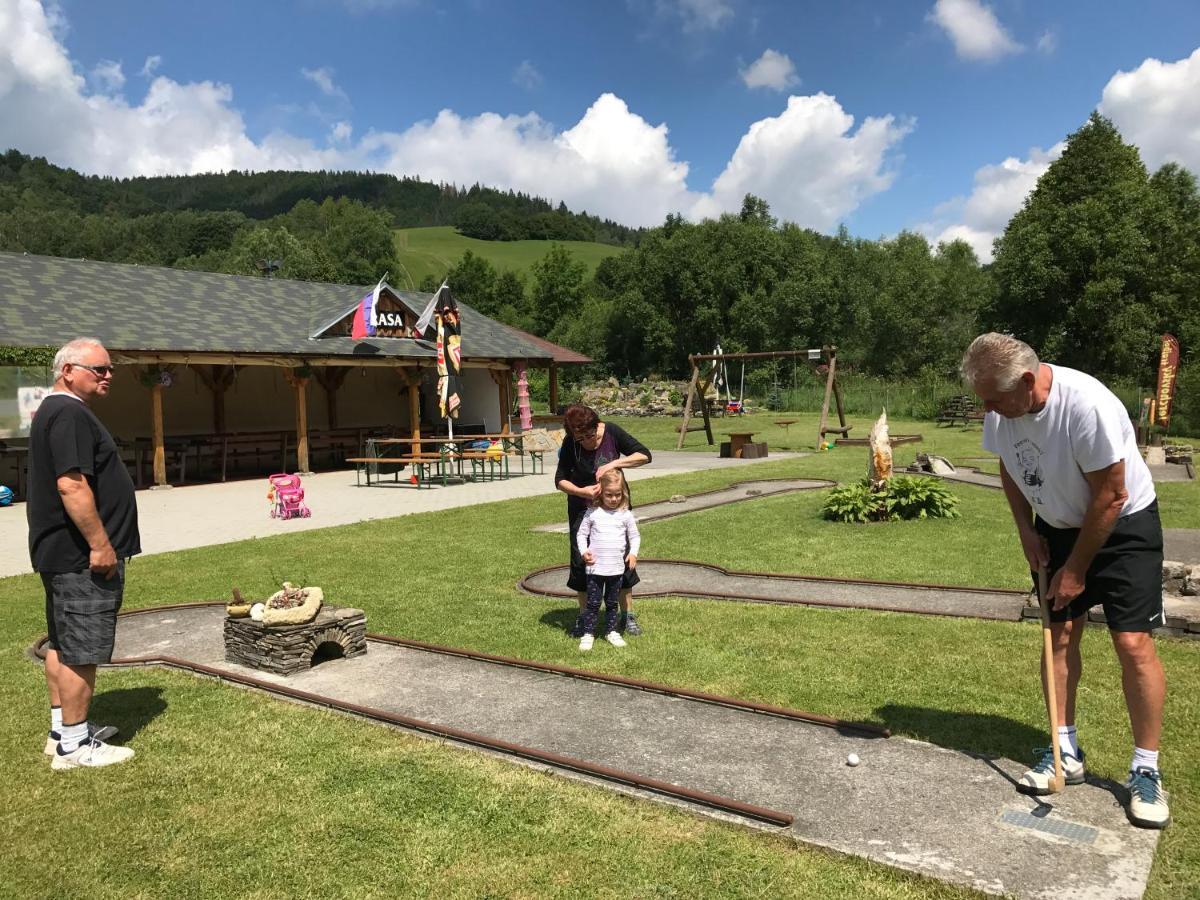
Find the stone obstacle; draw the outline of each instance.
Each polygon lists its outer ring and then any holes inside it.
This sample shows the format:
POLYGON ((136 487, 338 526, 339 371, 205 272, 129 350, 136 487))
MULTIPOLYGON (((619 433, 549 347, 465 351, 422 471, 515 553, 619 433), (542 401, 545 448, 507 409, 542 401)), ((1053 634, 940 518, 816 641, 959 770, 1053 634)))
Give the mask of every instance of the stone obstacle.
POLYGON ((330 658, 352 658, 364 655, 367 651, 364 610, 354 608, 343 608, 324 605, 312 621, 294 625, 269 626, 248 617, 226 617, 224 623, 225 660, 249 667, 286 676, 311 668, 314 663, 330 658))

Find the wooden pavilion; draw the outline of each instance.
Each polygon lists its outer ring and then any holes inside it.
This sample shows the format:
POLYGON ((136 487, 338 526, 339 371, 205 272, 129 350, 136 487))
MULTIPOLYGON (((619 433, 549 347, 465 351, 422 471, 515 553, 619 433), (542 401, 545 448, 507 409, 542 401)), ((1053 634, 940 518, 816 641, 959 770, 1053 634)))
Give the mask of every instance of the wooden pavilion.
MULTIPOLYGON (((97 337, 108 348, 117 368, 110 396, 93 407, 122 445, 145 451, 155 485, 168 485, 168 458, 179 462, 180 479, 190 456, 220 450, 222 477, 232 452, 277 453, 283 468, 310 471, 313 453, 328 451, 335 462, 356 453, 364 433, 386 433, 419 438, 439 426, 436 392, 436 348, 432 341, 413 336, 413 326, 431 295, 382 286, 378 303, 379 323, 376 337, 355 341, 350 337, 353 314, 374 285, 336 285, 0 252, 0 346, 55 348, 77 336, 97 337)), ((554 390, 558 365, 587 363, 589 359, 493 320, 460 302, 463 339, 463 405, 458 419, 497 434, 510 431, 514 395, 512 376, 517 365, 549 368, 554 390)), ((0 482, 6 479, 0 459, 0 482)))

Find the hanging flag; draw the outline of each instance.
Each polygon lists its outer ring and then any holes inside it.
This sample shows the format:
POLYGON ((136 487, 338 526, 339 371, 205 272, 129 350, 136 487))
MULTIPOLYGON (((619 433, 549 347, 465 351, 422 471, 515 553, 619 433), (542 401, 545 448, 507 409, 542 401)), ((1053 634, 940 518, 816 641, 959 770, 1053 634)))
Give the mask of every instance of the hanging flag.
POLYGON ((414 326, 414 337, 420 338, 424 338, 427 331, 430 327, 439 298, 443 291, 449 291, 448 283, 444 281, 441 286, 432 296, 414 326))
POLYGON ((1180 355, 1179 341, 1171 334, 1162 334, 1155 404, 1152 407, 1151 424, 1159 424, 1165 428, 1169 425, 1180 355))
POLYGON ((447 285, 443 286, 437 293, 438 301, 435 313, 437 341, 437 362, 439 405, 441 416, 449 420, 458 417, 461 399, 461 326, 459 310, 447 285))
POLYGON ((387 276, 386 272, 371 292, 363 297, 357 308, 352 323, 351 336, 354 341, 376 336, 378 325, 378 316, 377 307, 380 293, 387 276))

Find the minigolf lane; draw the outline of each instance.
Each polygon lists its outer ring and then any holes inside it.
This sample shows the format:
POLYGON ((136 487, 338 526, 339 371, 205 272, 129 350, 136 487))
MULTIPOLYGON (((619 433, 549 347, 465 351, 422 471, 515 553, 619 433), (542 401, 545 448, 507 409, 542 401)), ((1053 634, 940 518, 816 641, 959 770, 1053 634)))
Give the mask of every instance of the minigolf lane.
MULTIPOLYGON (((824 489, 836 486, 836 482, 812 479, 762 479, 735 483, 727 487, 700 493, 685 495, 680 494, 669 500, 636 506, 633 511, 639 524, 643 524, 715 507, 802 491, 824 489)), ((568 524, 560 522, 536 526, 533 531, 567 534, 568 524)))
MULTIPOLYGON (((637 569, 640 579, 636 592, 638 596, 677 596, 791 605, 821 606, 1018 621, 1026 604, 1026 592, 875 581, 855 581, 840 579, 732 571, 708 563, 674 560, 645 559, 638 561, 637 569)), ((556 566, 536 571, 521 580, 519 587, 529 593, 555 597, 573 597, 575 593, 566 587, 568 566, 556 566)))
MULTIPOLYGON (((1008 759, 988 759, 916 741, 870 733, 851 723, 820 724, 785 710, 757 711, 724 699, 680 696, 663 687, 629 685, 613 678, 525 662, 470 657, 463 651, 370 636, 365 656, 332 660, 286 678, 224 661, 222 606, 209 604, 137 611, 119 616, 116 664, 173 666, 474 745, 486 737, 489 747, 644 796, 670 799, 698 811, 766 828, 765 822, 791 822, 781 830, 796 839, 993 893, 1029 897, 1137 898, 1144 890, 1158 834, 1130 827, 1110 785, 1090 782, 1041 801, 1018 794, 1013 786, 1024 766, 1008 759), (856 767, 845 764, 851 752, 862 760, 856 767)), ((636 640, 624 653, 638 653, 636 640)))

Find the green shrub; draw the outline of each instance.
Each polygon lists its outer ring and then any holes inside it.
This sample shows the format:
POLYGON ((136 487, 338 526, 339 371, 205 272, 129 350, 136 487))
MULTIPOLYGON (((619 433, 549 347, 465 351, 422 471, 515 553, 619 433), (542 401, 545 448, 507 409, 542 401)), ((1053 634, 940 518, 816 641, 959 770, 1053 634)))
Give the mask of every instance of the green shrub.
POLYGON ((879 520, 881 494, 872 493, 868 480, 862 481, 834 488, 827 498, 822 510, 824 518, 836 521, 860 523, 879 520))
POLYGON ((895 475, 881 491, 872 491, 867 479, 831 490, 822 510, 824 518, 841 522, 864 523, 870 521, 894 521, 931 518, 955 518, 959 516, 957 509, 958 500, 940 480, 928 477, 895 475))

